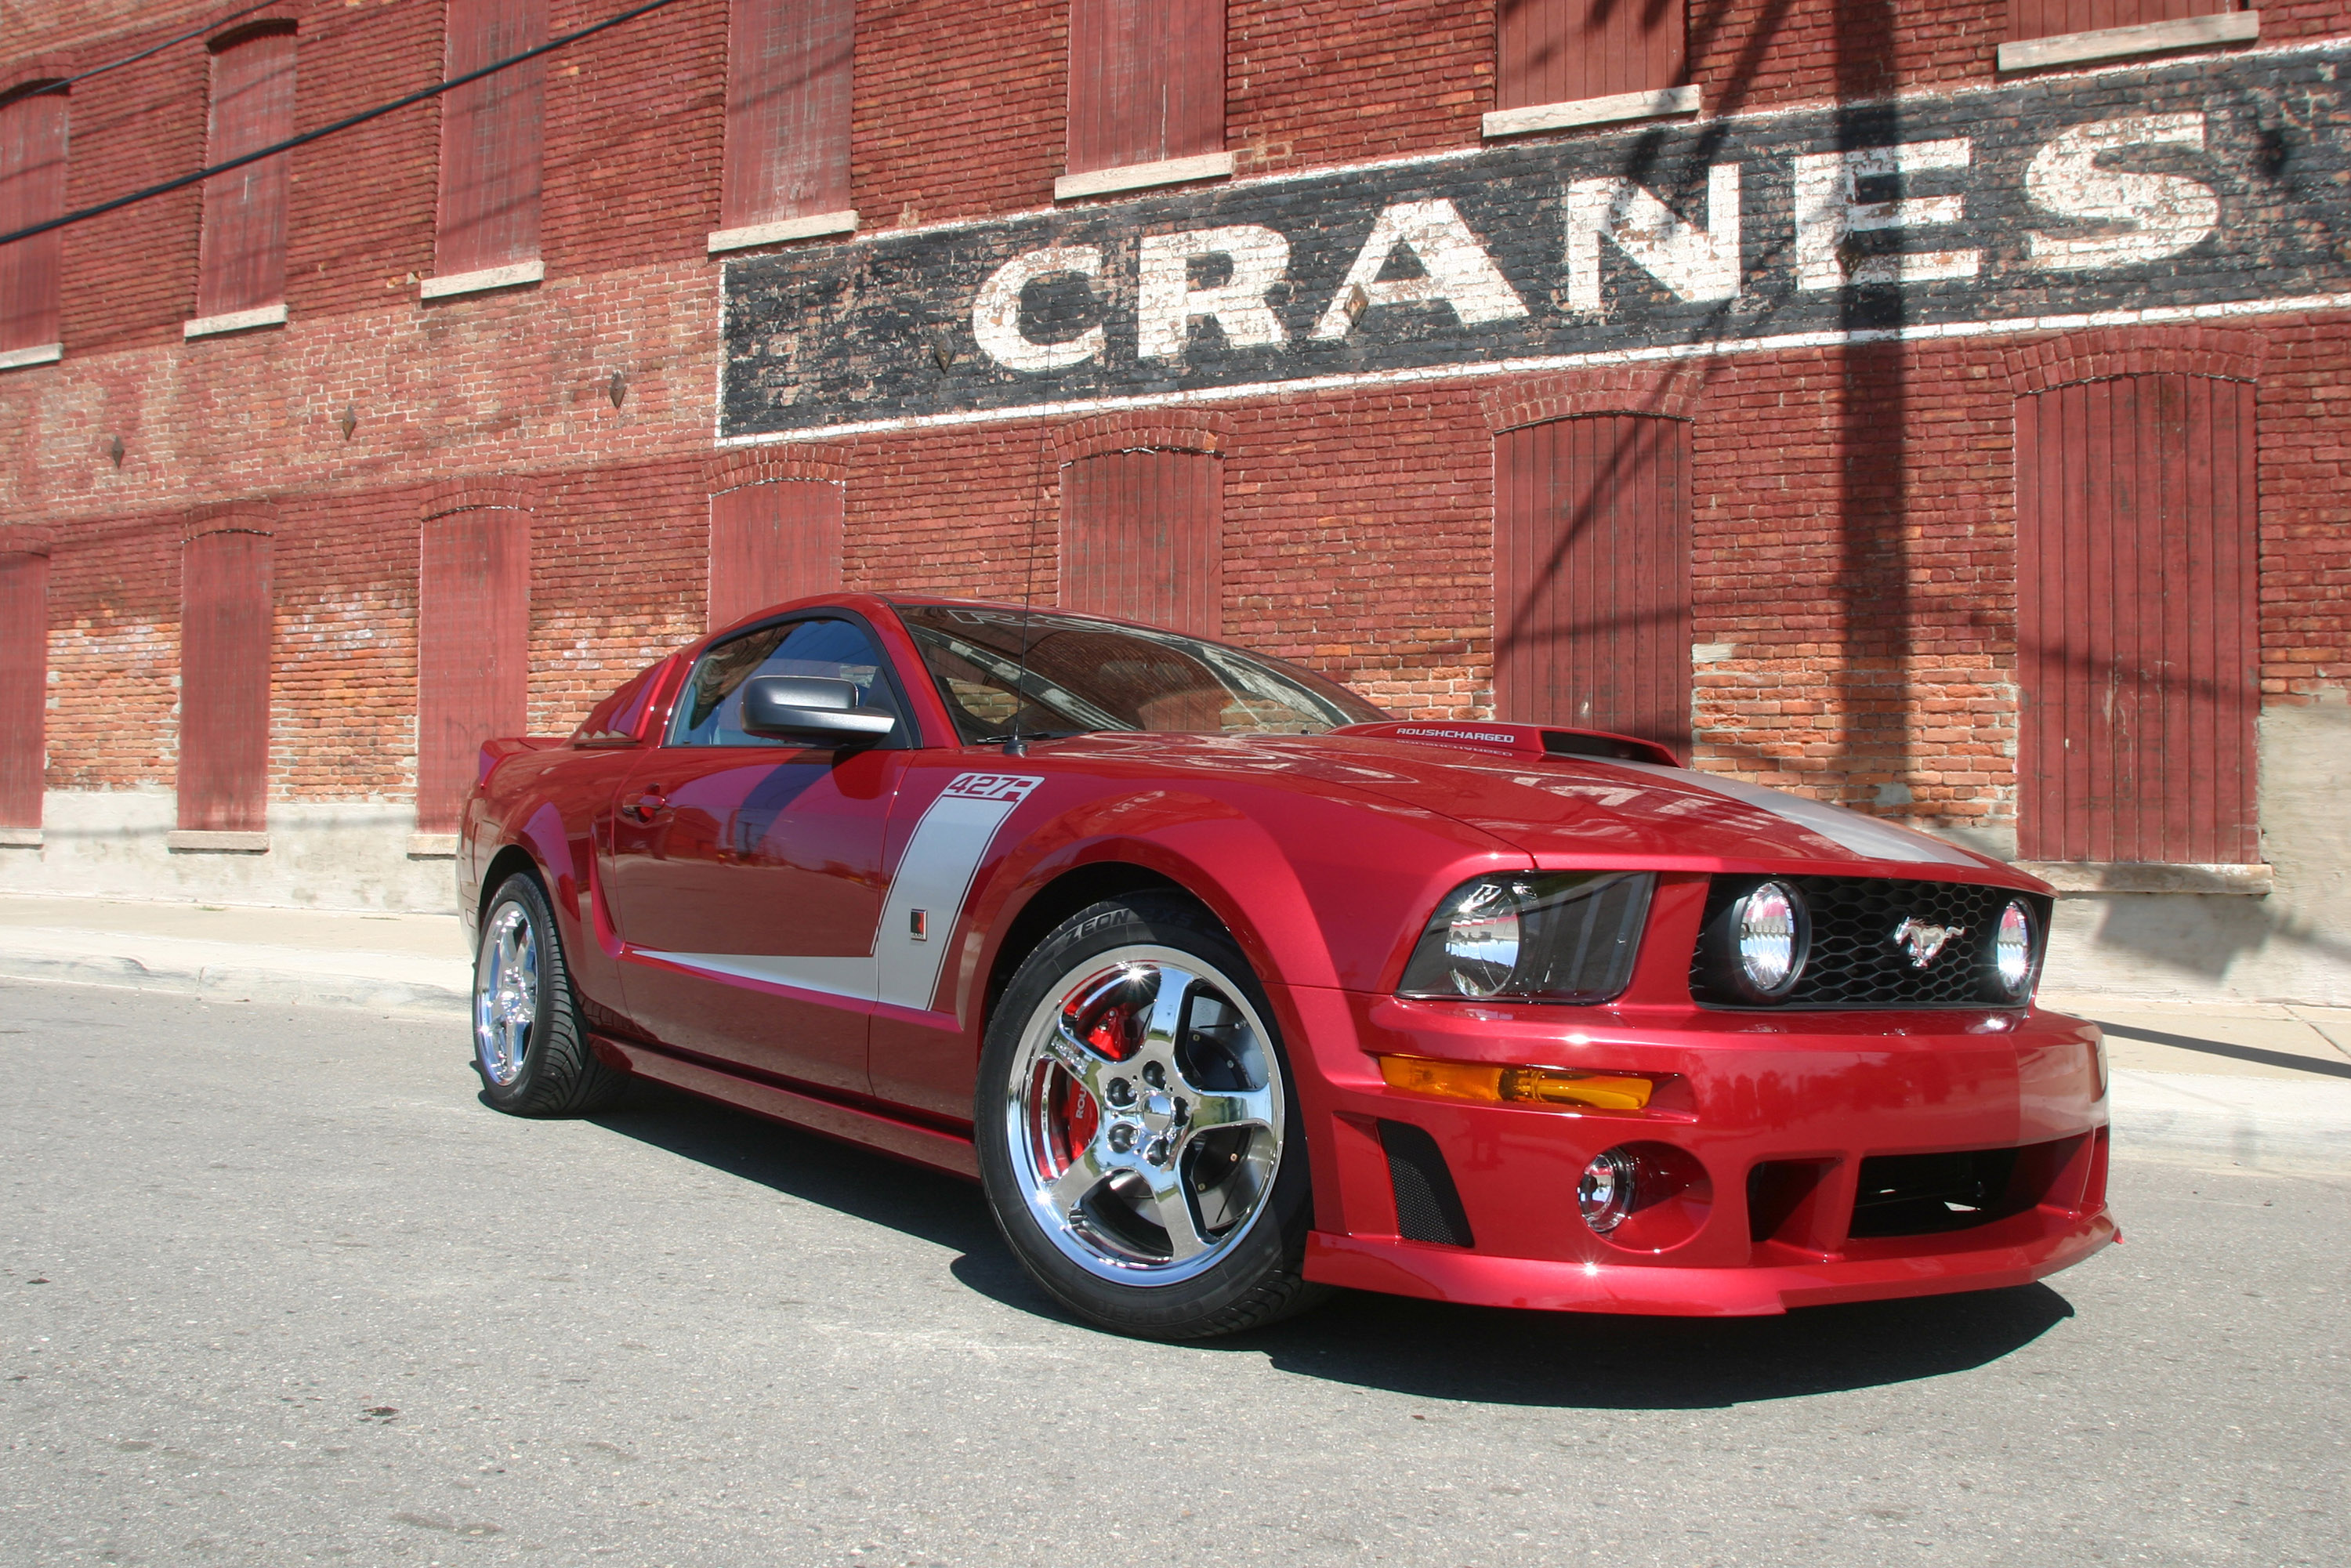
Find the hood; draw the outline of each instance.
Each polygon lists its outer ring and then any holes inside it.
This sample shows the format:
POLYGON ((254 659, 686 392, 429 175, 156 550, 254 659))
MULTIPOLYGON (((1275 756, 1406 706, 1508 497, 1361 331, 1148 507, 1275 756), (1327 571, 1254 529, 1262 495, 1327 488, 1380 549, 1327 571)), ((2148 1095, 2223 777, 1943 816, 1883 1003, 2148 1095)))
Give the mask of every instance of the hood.
POLYGON ((1480 724, 1448 733, 1441 726, 1417 725, 1416 737, 1396 737, 1388 724, 1318 736, 1097 735, 1049 743, 1053 753, 1110 756, 1172 771, 1224 777, 1339 799, 1374 797, 1453 819, 1552 866, 1603 865, 1616 869, 1865 875, 1997 883, 2041 892, 2040 883, 2002 862, 1904 827, 1812 799, 1650 759, 1667 754, 1649 743, 1513 726, 1480 724))

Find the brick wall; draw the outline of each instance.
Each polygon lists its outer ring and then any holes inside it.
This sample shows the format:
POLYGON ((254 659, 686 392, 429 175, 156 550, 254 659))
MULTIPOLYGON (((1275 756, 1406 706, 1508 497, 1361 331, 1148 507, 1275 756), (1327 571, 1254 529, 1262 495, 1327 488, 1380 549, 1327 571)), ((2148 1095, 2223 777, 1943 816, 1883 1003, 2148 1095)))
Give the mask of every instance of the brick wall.
MULTIPOLYGON (((413 787, 417 511, 431 486, 468 476, 535 476, 531 727, 562 730, 626 673, 700 631, 718 342, 716 267, 702 247, 717 219, 725 6, 687 0, 550 60, 543 286, 420 304, 415 280, 432 271, 436 110, 428 103, 294 154, 286 329, 183 344, 195 291, 198 197, 183 191, 68 231, 63 362, 0 375, 0 507, 11 522, 52 527, 50 787, 169 788, 174 772, 179 523, 192 505, 266 497, 277 506, 272 789, 279 799, 405 799, 413 787)), ((1821 348, 1703 361, 1692 428, 1698 766, 1815 789, 1874 810, 1963 825, 2013 817, 2015 692, 2011 350, 2015 339, 1821 348)), ((1240 641, 1334 674, 1401 713, 1470 716, 1491 702, 1491 383, 1435 381, 1222 404, 1225 625, 1240 641)), ((867 228, 950 222, 1046 207, 1062 162, 1065 7, 1046 0, 861 4, 852 196, 867 228)), ((1430 0, 1231 0, 1228 131, 1243 175, 1473 147, 1493 92, 1491 20, 1485 7, 1430 0)), ((1052 600, 1061 420, 1005 421, 843 440, 850 585, 1052 600)), ((2260 319, 2262 692, 2271 703, 2304 701, 2350 680, 2346 315, 2260 319)), ((1937 0, 1920 8, 1746 1, 1690 8, 1690 58, 1709 113, 1988 83, 2006 11, 2000 0, 1937 0)), ((74 89, 70 202, 80 206, 196 164, 204 145, 204 58, 193 43, 74 89)), ((287 0, 301 26, 298 125, 313 126, 436 80, 443 49, 434 0, 287 0)), ((97 65, 170 37, 216 7, 66 4, 0 48, 97 65)), ((2346 32, 2343 3, 2264 7, 2264 42, 2346 32)), ((618 0, 556 0, 555 32, 608 15, 618 0)))

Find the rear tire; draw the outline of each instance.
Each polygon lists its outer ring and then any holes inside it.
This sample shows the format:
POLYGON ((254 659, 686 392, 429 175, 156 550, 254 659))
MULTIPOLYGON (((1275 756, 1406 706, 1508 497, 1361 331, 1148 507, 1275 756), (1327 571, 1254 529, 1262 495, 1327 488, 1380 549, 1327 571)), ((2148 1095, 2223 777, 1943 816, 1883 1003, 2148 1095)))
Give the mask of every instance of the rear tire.
POLYGON ((1266 998, 1243 954, 1203 908, 1180 895, 1143 894, 1082 909, 1050 934, 1020 965, 991 1018, 980 1064, 975 1132, 984 1188, 1006 1242, 1039 1285, 1075 1315, 1112 1332, 1155 1340, 1196 1340, 1242 1332, 1310 1308, 1329 1294, 1301 1275, 1311 1207, 1307 1155, 1293 1084, 1266 998))
POLYGON ((476 956, 473 1012, 476 1068, 484 1081, 484 1098, 495 1108, 512 1114, 540 1117, 586 1114, 612 1102, 625 1079, 594 1057, 580 1017, 559 936, 549 906, 536 876, 518 872, 501 884, 484 914, 476 956))

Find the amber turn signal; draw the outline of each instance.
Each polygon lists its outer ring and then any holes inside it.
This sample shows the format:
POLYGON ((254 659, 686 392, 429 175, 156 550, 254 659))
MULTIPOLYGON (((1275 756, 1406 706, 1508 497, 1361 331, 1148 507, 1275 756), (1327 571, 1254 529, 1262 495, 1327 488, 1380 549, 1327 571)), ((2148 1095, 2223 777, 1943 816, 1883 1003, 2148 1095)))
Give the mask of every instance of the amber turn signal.
POLYGON ((1400 1091, 1484 1103, 1637 1112, 1647 1106, 1656 1085, 1650 1077, 1567 1069, 1468 1063, 1401 1056, 1379 1057, 1384 1082, 1400 1091))

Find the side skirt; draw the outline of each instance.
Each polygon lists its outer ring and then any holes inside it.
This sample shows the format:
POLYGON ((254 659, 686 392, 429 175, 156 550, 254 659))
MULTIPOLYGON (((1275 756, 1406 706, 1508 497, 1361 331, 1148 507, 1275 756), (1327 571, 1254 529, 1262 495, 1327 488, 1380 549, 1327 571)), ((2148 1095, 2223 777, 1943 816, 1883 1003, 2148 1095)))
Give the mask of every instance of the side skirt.
POLYGON ((597 1056, 610 1067, 824 1135, 973 1180, 979 1176, 976 1150, 971 1137, 923 1125, 733 1074, 602 1034, 593 1034, 590 1041, 597 1056))

